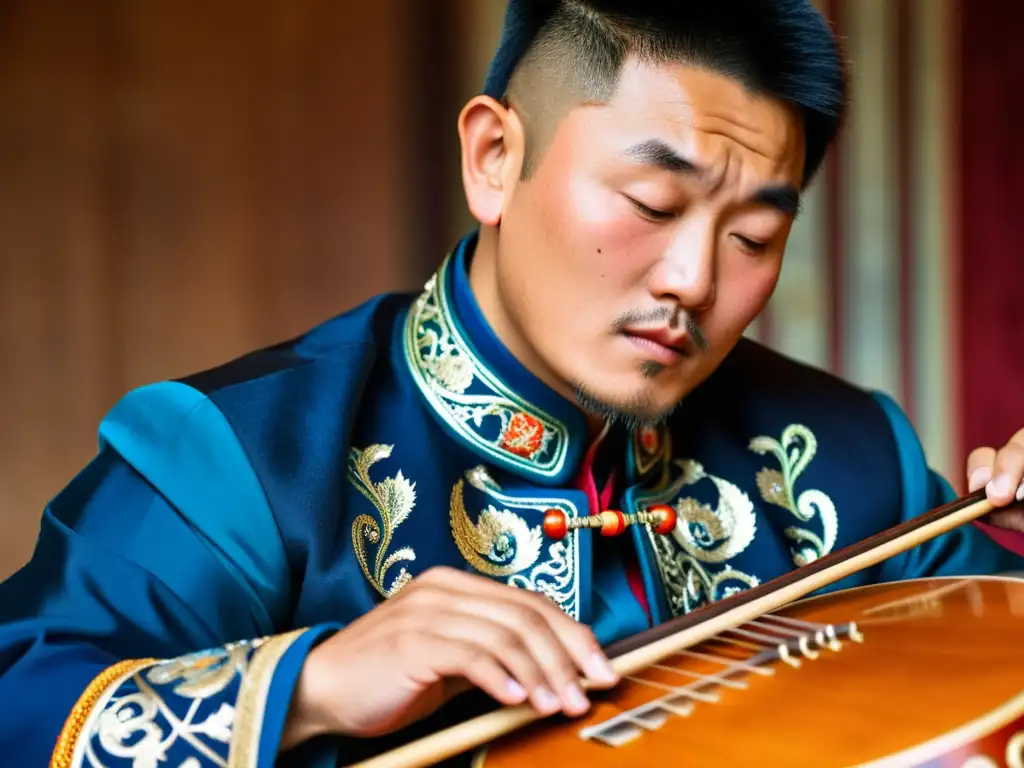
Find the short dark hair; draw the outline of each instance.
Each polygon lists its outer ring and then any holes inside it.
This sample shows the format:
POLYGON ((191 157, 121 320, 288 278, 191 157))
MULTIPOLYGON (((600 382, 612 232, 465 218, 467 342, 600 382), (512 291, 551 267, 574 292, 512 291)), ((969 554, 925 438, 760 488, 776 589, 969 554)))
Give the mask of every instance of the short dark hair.
POLYGON ((571 79, 573 88, 586 100, 603 101, 612 98, 624 62, 630 55, 651 63, 678 61, 707 69, 737 80, 752 92, 768 96, 797 107, 804 117, 806 149, 804 186, 813 179, 842 124, 847 106, 847 71, 836 39, 822 14, 807 0, 511 0, 501 44, 490 69, 485 92, 496 98, 505 98, 522 70, 533 65, 571 79))

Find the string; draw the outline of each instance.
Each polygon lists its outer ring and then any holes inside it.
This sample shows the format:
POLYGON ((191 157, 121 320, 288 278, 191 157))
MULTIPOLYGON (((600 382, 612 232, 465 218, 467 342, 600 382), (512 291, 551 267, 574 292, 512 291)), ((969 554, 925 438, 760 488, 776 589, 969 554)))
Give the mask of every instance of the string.
POLYGON ((745 662, 728 659, 700 652, 687 650, 679 650, 676 655, 680 655, 712 662, 722 665, 728 668, 733 668, 733 667, 764 676, 770 676, 775 674, 775 670, 773 669, 750 664, 745 662))
POLYGON ((709 682, 727 687, 741 690, 748 688, 748 684, 742 681, 734 680, 720 676, 714 675, 705 675, 691 670, 659 664, 653 664, 650 668, 693 678, 705 682, 709 682))
POLYGON ((701 693, 689 686, 678 687, 633 676, 625 676, 625 679, 637 684, 668 692, 677 695, 687 696, 696 700, 711 703, 717 703, 719 699, 718 695, 701 693))

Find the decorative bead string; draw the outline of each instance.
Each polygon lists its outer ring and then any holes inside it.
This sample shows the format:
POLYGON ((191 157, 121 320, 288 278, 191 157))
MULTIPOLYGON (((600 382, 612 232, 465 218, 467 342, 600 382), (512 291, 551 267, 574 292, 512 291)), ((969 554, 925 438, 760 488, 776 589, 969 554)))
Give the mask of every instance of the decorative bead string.
POLYGON ((648 525, 659 535, 668 535, 675 529, 677 522, 677 512, 669 505, 655 505, 647 509, 633 514, 626 514, 617 510, 607 510, 595 515, 571 518, 559 509, 550 509, 545 512, 543 523, 543 530, 546 535, 556 540, 562 540, 570 531, 578 529, 600 529, 600 535, 609 537, 621 535, 630 526, 636 524, 648 525))

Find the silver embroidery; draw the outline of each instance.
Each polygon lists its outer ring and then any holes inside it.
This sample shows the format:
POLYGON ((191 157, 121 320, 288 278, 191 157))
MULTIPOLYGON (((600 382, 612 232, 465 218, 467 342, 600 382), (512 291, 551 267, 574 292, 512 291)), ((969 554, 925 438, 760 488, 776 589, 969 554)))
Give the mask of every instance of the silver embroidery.
MULTIPOLYGON (((226 745, 231 743, 235 721, 235 706, 226 702, 200 720, 195 719, 203 702, 222 693, 235 678, 247 674, 249 654, 266 642, 261 640, 229 644, 223 647, 157 663, 134 674, 130 679, 138 690, 119 695, 115 692, 105 704, 85 745, 85 761, 92 768, 100 768, 105 764, 97 754, 93 740, 107 755, 131 762, 132 768, 161 768, 167 764, 169 750, 180 740, 185 741, 192 750, 217 766, 226 766, 228 762, 199 736, 226 745), (180 716, 164 703, 163 695, 153 687, 169 686, 176 682, 171 691, 176 695, 192 701, 185 715, 180 716)), ((188 757, 180 766, 197 765, 195 757, 188 757)))
POLYGON ((516 395, 486 369, 476 358, 451 318, 442 286, 450 263, 448 258, 437 275, 428 281, 421 296, 413 303, 406 322, 404 344, 405 355, 415 381, 429 403, 451 428, 496 462, 509 464, 546 477, 556 476, 564 467, 568 449, 568 431, 565 425, 516 395))
POLYGON ((817 441, 813 433, 806 426, 795 424, 785 428, 781 441, 765 436, 758 437, 751 441, 749 449, 761 455, 772 454, 778 459, 782 471, 766 468, 758 472, 756 480, 762 496, 766 501, 787 510, 802 523, 809 523, 816 517, 820 518, 822 533, 821 537, 803 526, 791 526, 785 530, 785 535, 795 542, 791 554, 794 564, 802 566, 818 559, 833 550, 838 534, 838 517, 836 507, 829 496, 817 489, 807 489, 794 499, 794 485, 816 454, 817 441))
POLYGON ((529 510, 537 514, 553 508, 561 509, 569 518, 579 516, 576 507, 563 499, 519 498, 507 496, 481 465, 466 472, 466 481, 494 501, 481 514, 476 527, 471 523, 462 500, 461 479, 453 490, 451 510, 453 535, 466 560, 479 572, 502 579, 511 586, 546 595, 571 617, 579 620, 579 567, 577 555, 579 531, 573 531, 563 540, 543 548, 543 536, 539 526, 532 527, 512 510, 529 510))
POLYGON ((702 465, 694 460, 676 460, 675 464, 681 473, 664 491, 637 499, 636 511, 653 504, 670 503, 676 509, 679 523, 670 538, 647 531, 654 549, 670 609, 674 615, 679 615, 759 583, 757 578, 725 564, 729 560, 746 550, 756 535, 756 519, 752 501, 741 489, 726 480, 707 474, 702 465), (714 510, 691 497, 680 498, 684 488, 704 479, 710 480, 718 490, 719 500, 714 510))

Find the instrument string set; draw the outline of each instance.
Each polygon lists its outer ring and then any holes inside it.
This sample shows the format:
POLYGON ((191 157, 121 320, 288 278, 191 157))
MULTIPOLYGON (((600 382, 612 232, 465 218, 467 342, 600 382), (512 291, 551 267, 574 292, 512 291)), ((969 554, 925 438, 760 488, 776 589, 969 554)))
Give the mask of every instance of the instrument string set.
POLYGON ((796 669, 803 664, 799 656, 812 661, 818 659, 825 648, 834 652, 843 648, 841 636, 854 642, 864 642, 855 622, 838 628, 769 614, 723 632, 709 639, 700 649, 681 649, 672 655, 680 660, 689 659, 720 667, 720 671, 710 674, 664 662, 652 664, 637 674, 625 675, 623 679, 635 685, 658 691, 661 696, 578 731, 581 740, 598 742, 611 747, 621 747, 647 732, 659 729, 672 717, 689 717, 698 703, 713 704, 720 700, 718 689, 746 690, 750 684, 741 677, 748 675, 770 676, 776 674, 771 662, 781 661, 796 669), (692 678, 692 682, 679 686, 644 677, 643 672, 651 670, 692 678), (755 653, 738 653, 737 648, 755 653))

